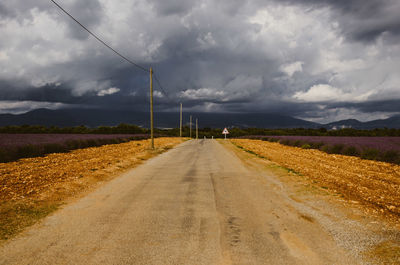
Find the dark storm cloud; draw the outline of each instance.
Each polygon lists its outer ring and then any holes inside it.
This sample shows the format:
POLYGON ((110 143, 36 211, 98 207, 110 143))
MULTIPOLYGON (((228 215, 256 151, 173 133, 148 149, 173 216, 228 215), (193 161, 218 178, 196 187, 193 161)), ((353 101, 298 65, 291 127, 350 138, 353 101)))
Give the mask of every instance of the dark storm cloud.
MULTIPOLYGON (((120 109, 131 109, 139 111, 142 111, 148 107, 147 88, 139 90, 135 97, 130 97, 128 93, 122 92, 123 96, 119 93, 102 97, 96 95, 98 94, 94 92, 79 96, 73 96, 70 91, 70 86, 66 85, 60 86, 49 85, 38 88, 28 88, 25 90, 18 90, 11 88, 7 88, 1 83, 2 88, 0 91, 0 103, 2 100, 11 101, 32 101, 40 103, 60 103, 64 106, 79 108, 84 108, 88 107, 97 108, 120 109)), ((155 100, 159 106, 165 107, 164 102, 156 98, 155 100)))
MULTIPOLYGON (((213 1, 209 0, 190 1, 186 0, 113 1, 99 0, 80 1, 74 0, 58 0, 60 4, 90 29, 123 54, 147 68, 152 66, 167 92, 168 98, 155 82, 155 101, 157 110, 176 110, 179 102, 183 102, 186 109, 196 111, 273 112, 302 117, 317 118, 339 109, 372 113, 376 111, 397 113, 396 100, 387 100, 387 94, 396 99, 400 97, 396 90, 400 84, 396 71, 400 48, 396 41, 399 35, 399 1, 323 0, 250 1, 230 0, 213 1), (329 104, 321 101, 310 88, 324 86, 333 98, 329 104), (299 100, 293 95, 302 91, 303 98, 311 101, 299 100), (360 94, 366 96, 349 103, 349 98, 356 98, 360 94), (383 35, 383 40, 374 44, 383 35)), ((0 33, 4 37, 0 46, 0 70, 0 100, 55 102, 72 105, 108 108, 135 108, 143 111, 148 109, 149 77, 146 73, 128 64, 95 40, 47 0, 12 1, 5 0, 0 3, 0 33)))
POLYGON ((2 0, 0 4, 0 18, 2 19, 6 18, 7 19, 16 19, 19 23, 23 23, 23 22, 28 20, 32 21, 33 17, 31 11, 35 8, 40 10, 44 10, 48 9, 51 4, 49 1, 45 0, 2 0))
POLYGON ((396 0, 301 0, 295 1, 291 0, 283 1, 293 4, 302 4, 307 5, 310 7, 316 7, 327 6, 338 12, 332 17, 339 22, 342 31, 348 38, 360 41, 373 41, 384 33, 387 33, 398 37, 400 34, 400 18, 399 13, 400 3, 396 0))
MULTIPOLYGON (((70 13, 84 25, 90 29, 94 29, 100 22, 103 16, 102 9, 101 5, 98 0, 86 0, 84 1, 76 1, 71 5, 66 6, 70 13)), ((69 28, 71 37, 81 40, 88 38, 89 34, 85 31, 73 21, 68 19, 69 28)), ((60 15, 65 15, 60 13, 60 15)))
MULTIPOLYGON (((69 21, 59 15, 63 15, 50 0, 16 0, 3 0, 0 4, 0 18, 15 19, 20 23, 24 23, 28 20, 32 21, 34 17, 33 13, 35 9, 42 11, 47 11, 51 13, 57 13, 58 17, 54 15, 54 17, 68 22, 70 38, 85 39, 88 37, 88 33, 84 31, 76 25, 76 23, 70 20, 69 21)), ((93 28, 100 23, 102 16, 102 8, 98 0, 86 0, 84 1, 55 1, 61 3, 68 10, 80 21, 89 28, 93 28)))
POLYGON ((329 108, 350 108, 355 109, 361 112, 369 113, 378 112, 389 112, 395 113, 399 112, 400 100, 400 99, 394 99, 392 100, 377 100, 364 102, 352 103, 334 103, 329 105, 329 108))
POLYGON ((53 85, 48 85, 41 87, 33 87, 27 88, 23 90, 13 88, 2 85, 2 88, 0 92, 0 100, 7 100, 24 101, 31 100, 29 101, 48 102, 58 102, 68 104, 78 104, 87 102, 90 98, 89 96, 75 97, 70 93, 70 87, 65 85, 57 87, 53 85))
POLYGON ((196 6, 196 1, 178 0, 171 0, 167 1, 159 0, 151 0, 150 3, 152 4, 158 15, 162 15, 166 16, 171 15, 177 15, 187 13, 195 4, 196 6))
POLYGON ((3 17, 7 16, 8 12, 8 11, 4 4, 2 3, 0 3, 0 16, 3 17))
POLYGON ((300 4, 298 3, 317 5, 326 5, 331 6, 345 13, 349 13, 353 15, 357 15, 361 17, 368 17, 374 15, 382 9, 386 5, 395 1, 389 0, 283 0, 284 2, 288 2, 292 4, 300 4))

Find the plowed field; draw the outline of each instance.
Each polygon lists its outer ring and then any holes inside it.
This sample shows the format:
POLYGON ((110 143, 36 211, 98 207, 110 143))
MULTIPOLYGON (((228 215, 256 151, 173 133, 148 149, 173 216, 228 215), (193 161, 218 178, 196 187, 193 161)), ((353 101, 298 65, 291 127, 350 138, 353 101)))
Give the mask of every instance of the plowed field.
POLYGON ((349 156, 328 154, 317 150, 304 149, 286 146, 280 144, 257 140, 231 139, 234 144, 258 155, 266 158, 307 177, 320 185, 340 194, 349 199, 357 201, 369 205, 378 210, 392 213, 396 215, 400 215, 400 166, 393 164, 383 162, 371 161, 349 156))

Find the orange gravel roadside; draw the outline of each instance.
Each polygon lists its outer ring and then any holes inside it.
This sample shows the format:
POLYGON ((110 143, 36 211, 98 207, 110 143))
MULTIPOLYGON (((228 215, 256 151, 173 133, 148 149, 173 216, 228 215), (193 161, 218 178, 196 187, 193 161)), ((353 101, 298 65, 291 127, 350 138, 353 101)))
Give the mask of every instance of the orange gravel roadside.
POLYGON ((4 240, 9 239, 57 209, 61 205, 72 199, 79 198, 103 183, 119 175, 123 172, 138 165, 144 161, 161 153, 183 142, 183 138, 155 138, 155 150, 150 150, 150 140, 143 140, 76 150, 66 153, 51 154, 44 157, 22 159, 15 162, 5 163, 0 163, 0 245, 4 240))
POLYGON ((279 164, 305 176, 322 186, 326 187, 335 192, 343 194, 346 198, 364 203, 378 208, 382 211, 390 212, 400 216, 400 166, 393 164, 362 159, 355 157, 340 155, 328 154, 318 150, 307 149, 303 149, 296 147, 292 147, 260 140, 232 139, 231 141, 236 145, 279 164))
POLYGON ((155 143, 157 148, 153 153, 149 148, 149 140, 129 141, 131 142, 75 150, 67 153, 60 153, 52 154, 42 157, 23 159, 14 162, 4 163, 0 163, 0 202, 4 201, 15 200, 31 197, 35 197, 38 199, 44 199, 54 192, 58 193, 69 190, 73 192, 81 186, 84 186, 90 182, 95 182, 109 178, 111 175, 132 167, 153 156, 182 142, 181 138, 156 138, 155 143))

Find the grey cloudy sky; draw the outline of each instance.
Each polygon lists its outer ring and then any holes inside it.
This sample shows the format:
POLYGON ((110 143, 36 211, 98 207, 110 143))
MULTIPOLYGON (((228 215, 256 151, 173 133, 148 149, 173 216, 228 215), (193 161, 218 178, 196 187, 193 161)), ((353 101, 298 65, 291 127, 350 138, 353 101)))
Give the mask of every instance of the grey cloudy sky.
MULTIPOLYGON (((156 109, 160 111, 176 111, 178 102, 183 102, 186 110, 216 112, 276 112, 320 122, 351 118, 368 120, 400 114, 400 1, 396 0, 171 0, 58 0, 58 3, 104 40, 127 57, 146 67, 153 66, 169 98, 157 86, 155 93, 156 109)), ((52 4, 50 0, 1 0, 0 8, 0 113, 18 113, 41 107, 52 108, 74 107, 93 108, 129 108, 147 112, 149 78, 146 73, 130 65, 104 47, 52 4)))

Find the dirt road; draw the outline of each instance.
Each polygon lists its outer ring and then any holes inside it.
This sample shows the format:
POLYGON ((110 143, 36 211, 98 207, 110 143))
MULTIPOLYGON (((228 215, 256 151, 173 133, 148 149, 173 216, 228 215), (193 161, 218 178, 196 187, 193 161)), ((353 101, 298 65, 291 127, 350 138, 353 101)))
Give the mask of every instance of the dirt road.
MULTIPOLYGON (((290 198, 279 180, 268 172, 253 169, 247 166, 232 152, 214 140, 193 140, 184 143, 170 151, 150 160, 144 164, 105 185, 82 199, 65 207, 0 248, 0 264, 272 264, 362 264, 352 253, 357 246, 350 242, 338 242, 338 236, 334 236, 335 231, 347 231, 339 223, 319 222, 318 216, 314 215, 315 210, 290 198)), ((325 216, 333 215, 328 208, 325 216)))

